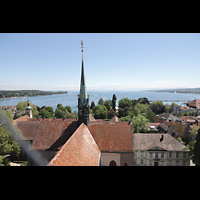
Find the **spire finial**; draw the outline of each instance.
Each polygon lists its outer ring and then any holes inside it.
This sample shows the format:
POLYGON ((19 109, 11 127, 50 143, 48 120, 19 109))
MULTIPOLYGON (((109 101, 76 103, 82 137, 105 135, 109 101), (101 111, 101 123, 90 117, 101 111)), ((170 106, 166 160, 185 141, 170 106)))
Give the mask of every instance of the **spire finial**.
POLYGON ((83 47, 84 49, 83 44, 83 40, 81 40, 81 46, 82 50, 81 50, 83 53, 83 47))

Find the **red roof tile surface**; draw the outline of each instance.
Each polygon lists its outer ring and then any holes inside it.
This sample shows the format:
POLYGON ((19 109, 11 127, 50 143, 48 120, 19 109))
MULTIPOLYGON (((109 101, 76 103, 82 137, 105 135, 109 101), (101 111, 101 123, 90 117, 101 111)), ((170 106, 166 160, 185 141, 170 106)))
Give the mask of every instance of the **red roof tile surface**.
POLYGON ((200 99, 196 99, 190 102, 187 102, 187 106, 188 106, 200 109, 200 99))
MULTIPOLYGON (((37 132, 36 136, 33 142, 33 148, 39 150, 44 150, 49 149, 64 133, 65 135, 66 130, 71 123, 75 121, 75 119, 64 119, 66 120, 59 119, 53 120, 55 119, 45 119, 40 121, 40 125, 37 132)), ((56 145, 56 148, 58 148, 58 145, 56 145)), ((62 142, 61 143, 62 145, 62 142)))
POLYGON ((39 126, 39 121, 17 121, 16 124, 17 128, 21 131, 24 138, 28 140, 33 140, 34 137, 39 126))
POLYGON ((89 128, 90 131, 101 151, 108 152, 133 152, 133 144, 132 135, 131 124, 128 122, 117 122, 113 123, 107 122, 91 122, 88 128, 89 128))
POLYGON ((23 116, 14 120, 13 119, 13 123, 15 126, 17 122, 20 121, 36 121, 37 119, 32 118, 34 119, 30 118, 28 115, 24 115, 26 116, 23 116))
POLYGON ((90 132, 83 122, 70 138, 62 147, 48 164, 50 166, 99 166, 100 162, 100 158, 101 152, 98 147, 95 141, 90 132))

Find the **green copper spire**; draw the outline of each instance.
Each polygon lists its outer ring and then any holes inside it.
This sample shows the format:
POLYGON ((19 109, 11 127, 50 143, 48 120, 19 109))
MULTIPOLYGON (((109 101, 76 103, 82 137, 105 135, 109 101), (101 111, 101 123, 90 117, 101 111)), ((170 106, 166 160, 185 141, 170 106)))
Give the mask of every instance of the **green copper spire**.
POLYGON ((80 96, 79 96, 81 101, 81 105, 84 106, 88 105, 87 104, 87 98, 88 98, 87 94, 86 85, 84 72, 84 68, 83 55, 83 51, 82 54, 82 67, 81 76, 80 91, 80 96))
POLYGON ((83 41, 81 41, 82 48, 81 52, 82 50, 82 62, 81 75, 80 90, 80 94, 77 96, 79 96, 78 101, 78 118, 81 123, 83 123, 88 126, 89 124, 89 96, 87 94, 85 78, 84 70, 83 53, 83 41))

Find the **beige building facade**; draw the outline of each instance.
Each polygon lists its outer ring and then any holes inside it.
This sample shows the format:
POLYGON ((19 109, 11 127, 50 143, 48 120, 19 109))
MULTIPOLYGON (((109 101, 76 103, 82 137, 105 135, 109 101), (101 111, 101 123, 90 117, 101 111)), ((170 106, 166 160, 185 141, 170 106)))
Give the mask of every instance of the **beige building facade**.
POLYGON ((134 166, 190 166, 190 160, 189 151, 184 148, 185 146, 175 139, 175 138, 168 134, 139 134, 135 133, 133 137, 134 137, 134 166))

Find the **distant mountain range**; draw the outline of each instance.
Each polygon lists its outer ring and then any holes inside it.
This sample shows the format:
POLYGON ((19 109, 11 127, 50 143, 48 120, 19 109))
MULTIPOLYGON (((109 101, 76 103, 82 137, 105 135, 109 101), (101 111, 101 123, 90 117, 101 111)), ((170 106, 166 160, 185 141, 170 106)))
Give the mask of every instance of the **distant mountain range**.
POLYGON ((177 93, 187 93, 196 94, 200 94, 200 88, 185 88, 181 89, 170 89, 156 90, 147 90, 149 91, 158 92, 162 92, 177 93))

